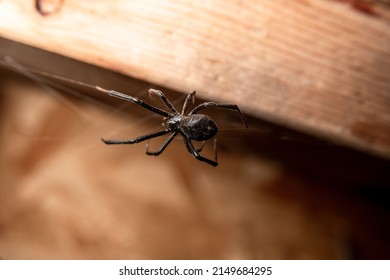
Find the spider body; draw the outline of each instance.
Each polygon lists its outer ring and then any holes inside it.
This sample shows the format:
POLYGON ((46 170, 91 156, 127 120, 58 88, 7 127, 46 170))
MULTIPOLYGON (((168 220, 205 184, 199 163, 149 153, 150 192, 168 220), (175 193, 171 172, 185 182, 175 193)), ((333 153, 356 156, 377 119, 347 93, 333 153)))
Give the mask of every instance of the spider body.
POLYGON ((185 117, 181 115, 176 115, 172 117, 167 119, 166 123, 162 125, 168 126, 167 127, 173 131, 177 131, 180 127, 185 117))
POLYGON ((153 89, 148 90, 150 95, 154 94, 159 96, 169 110, 169 111, 155 107, 137 98, 118 92, 112 90, 108 90, 98 87, 95 88, 108 94, 111 96, 129 101, 151 111, 160 115, 164 116, 164 129, 159 131, 132 139, 126 140, 109 140, 101 139, 106 144, 131 144, 138 143, 143 141, 170 133, 170 135, 163 143, 157 151, 150 151, 147 143, 146 154, 157 156, 161 154, 177 134, 181 134, 188 150, 195 158, 214 166, 218 165, 217 159, 216 140, 214 142, 214 160, 209 159, 200 155, 200 153, 206 140, 213 138, 217 134, 218 130, 215 121, 206 115, 196 113, 199 111, 208 108, 231 110, 237 111, 246 127, 248 127, 246 122, 237 105, 211 102, 205 102, 197 106, 187 115, 185 115, 191 99, 194 103, 195 91, 188 94, 183 105, 181 112, 177 111, 171 103, 161 91, 153 89), (192 141, 202 141, 202 146, 198 149, 194 148, 192 141))
POLYGON ((217 134, 218 130, 216 122, 206 115, 200 114, 194 114, 183 118, 180 124, 181 130, 192 140, 198 141, 202 141, 209 140, 217 134))

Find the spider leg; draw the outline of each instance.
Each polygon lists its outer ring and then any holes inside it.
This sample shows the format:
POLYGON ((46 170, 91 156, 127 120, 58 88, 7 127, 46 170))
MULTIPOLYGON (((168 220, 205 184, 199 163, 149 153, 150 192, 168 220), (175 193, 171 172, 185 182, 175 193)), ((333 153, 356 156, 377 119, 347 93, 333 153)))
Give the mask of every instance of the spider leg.
POLYGON ((214 141, 214 148, 215 162, 218 162, 217 157, 217 138, 215 138, 214 141))
POLYGON ((195 97, 196 91, 192 91, 194 92, 189 93, 186 98, 182 108, 181 114, 184 115, 186 111, 190 101, 192 98, 192 103, 194 103, 195 99, 195 97))
POLYGON ((224 104, 212 102, 204 102, 193 109, 189 114, 190 115, 194 114, 199 111, 207 108, 222 109, 232 110, 237 111, 242 121, 246 128, 248 128, 247 122, 246 121, 238 106, 233 104, 224 104))
POLYGON ((148 91, 151 98, 152 93, 160 97, 161 99, 166 105, 173 113, 178 114, 178 112, 174 107, 172 104, 166 97, 162 92, 163 91, 153 89, 149 89, 148 91))
POLYGON ((123 93, 112 90, 107 90, 100 87, 96 86, 96 89, 100 91, 104 92, 113 97, 114 97, 128 101, 138 105, 148 110, 158 114, 169 118, 173 116, 173 114, 166 111, 153 106, 135 97, 127 95, 123 93))
POLYGON ((203 148, 206 141, 202 141, 201 146, 195 150, 198 152, 201 152, 203 148))
MULTIPOLYGON (((207 163, 215 167, 217 164, 218 166, 216 149, 214 150, 215 154, 215 160, 211 160, 205 157, 201 156, 198 152, 194 147, 189 138, 183 134, 185 144, 190 153, 192 153, 195 157, 195 158, 199 160, 207 163)), ((214 143, 215 147, 213 148, 216 148, 216 142, 214 143)))
POLYGON ((142 136, 133 139, 123 140, 110 140, 100 139, 106 144, 132 144, 141 142, 146 140, 149 139, 164 135, 172 131, 168 129, 164 129, 166 130, 163 130, 152 133, 142 136))
POLYGON ((173 139, 177 134, 177 132, 173 133, 164 141, 164 142, 157 151, 153 152, 149 150, 149 143, 147 143, 146 148, 146 154, 148 155, 152 155, 157 156, 161 154, 173 139))

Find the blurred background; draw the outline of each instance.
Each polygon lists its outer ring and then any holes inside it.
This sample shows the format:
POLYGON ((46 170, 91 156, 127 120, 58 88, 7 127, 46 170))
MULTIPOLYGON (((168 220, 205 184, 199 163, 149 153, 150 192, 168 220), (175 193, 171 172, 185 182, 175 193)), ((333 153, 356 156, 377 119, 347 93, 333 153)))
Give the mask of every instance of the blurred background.
MULTIPOLYGON (((367 53, 356 53, 356 64, 363 68, 343 68, 345 64, 320 66, 309 80, 305 66, 312 67, 310 61, 324 62, 322 51, 336 62, 341 58, 325 43, 303 49, 291 42, 291 56, 306 51, 308 60, 289 68, 288 61, 273 59, 265 47, 252 59, 262 61, 261 65, 244 58, 248 45, 236 42, 246 63, 235 66, 230 48, 212 44, 201 52, 188 42, 190 57, 171 49, 172 57, 154 67, 144 64, 143 54, 152 61, 162 59, 141 44, 122 46, 121 53, 135 53, 140 61, 115 57, 119 48, 103 51, 78 44, 61 44, 67 25, 77 13, 70 8, 79 7, 78 13, 98 16, 90 11, 110 4, 113 12, 126 5, 127 1, 97 2, 96 6, 78 6, 71 1, 2 1, 0 10, 7 9, 9 15, 0 26, 0 107, 0 259, 388 259, 390 255, 390 209, 389 205, 390 171, 388 141, 390 102, 388 72, 390 47, 389 10, 387 1, 274 1, 271 6, 264 1, 247 1, 266 14, 270 28, 276 23, 270 19, 282 17, 273 8, 285 5, 294 23, 294 13, 312 18, 311 13, 322 9, 331 13, 325 22, 317 21, 322 28, 339 26, 341 31, 356 30, 364 24, 369 30, 384 34, 377 49, 367 43, 367 53), (204 110, 218 122, 218 156, 219 166, 215 168, 197 160, 189 154, 180 136, 158 157, 145 156, 145 144, 106 146, 100 138, 121 139, 132 138, 161 129, 162 117, 135 105, 117 100, 93 89, 52 75, 123 92, 163 107, 157 99, 150 101, 147 90, 151 88, 161 89, 176 107, 180 109, 189 90, 198 90, 197 103, 208 101, 239 104, 250 126, 245 130, 236 113, 219 110, 204 110), (209 77, 215 66, 183 76, 184 71, 193 71, 198 62, 186 69, 186 59, 202 58, 212 55, 224 64, 219 78, 209 77), (349 134, 349 122, 343 123, 344 116, 353 115, 371 125, 349 134), (350 84, 340 84, 341 90, 330 87, 338 84, 338 77, 352 79, 350 84), (322 98, 326 95, 335 109, 335 114, 326 115, 329 106, 322 98), (350 21, 343 27, 337 20, 340 12, 350 21), (25 19, 15 26, 10 23, 19 16, 25 19), (299 90, 313 94, 296 98, 299 90), (344 102, 361 94, 358 102, 344 102), (269 74, 262 71, 277 65, 269 74), (354 83, 354 74, 363 78, 354 83), (174 79, 167 71, 176 70, 174 79), (249 89, 242 95, 240 86, 249 89), (303 78, 292 85, 294 77, 303 78), (383 57, 372 62, 371 57, 383 57), (224 90, 227 83, 232 90, 224 90)), ((173 36, 167 31, 160 34, 181 45, 181 34, 197 37, 205 30, 217 28, 219 21, 210 19, 226 16, 217 13, 216 1, 178 4, 174 1, 160 1, 168 5, 161 10, 160 27, 178 14, 192 11, 204 26, 199 34, 193 25, 175 21, 174 26, 183 33, 173 36), (212 11, 209 19, 194 11, 206 7, 212 11)), ((89 40, 101 31, 92 22, 80 27, 79 35, 72 34, 72 40, 89 40)), ((249 9, 235 0, 221 6, 221 11, 235 5, 241 7, 235 23, 253 19, 249 9)), ((136 21, 138 15, 150 19, 146 8, 133 11, 126 22, 136 21)), ((202 155, 213 159, 213 140, 206 142, 202 155)), ((155 149, 164 141, 163 136, 149 143, 155 149)), ((227 29, 221 34, 223 40, 237 31, 227 29)), ((144 7, 154 1, 138 1, 139 7, 144 7)), ((136 30, 127 28, 128 37, 135 36, 136 30)), ((274 43, 272 32, 264 44, 274 43)), ((298 40, 292 32, 288 40, 298 40)), ((106 20, 105 27, 116 21, 106 20)), ((279 48, 277 40, 272 50, 279 48)), ((296 29, 297 34, 306 30, 296 29)))

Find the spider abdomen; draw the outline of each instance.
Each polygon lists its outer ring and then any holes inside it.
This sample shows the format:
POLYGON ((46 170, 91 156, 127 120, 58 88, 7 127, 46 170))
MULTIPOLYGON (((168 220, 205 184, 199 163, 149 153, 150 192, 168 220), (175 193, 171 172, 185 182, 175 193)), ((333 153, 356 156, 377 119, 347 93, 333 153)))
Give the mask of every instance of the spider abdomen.
POLYGON ((204 141, 209 139, 216 135, 218 129, 216 123, 209 117, 205 115, 201 114, 194 114, 185 117, 180 121, 181 129, 190 139, 198 141, 204 141))

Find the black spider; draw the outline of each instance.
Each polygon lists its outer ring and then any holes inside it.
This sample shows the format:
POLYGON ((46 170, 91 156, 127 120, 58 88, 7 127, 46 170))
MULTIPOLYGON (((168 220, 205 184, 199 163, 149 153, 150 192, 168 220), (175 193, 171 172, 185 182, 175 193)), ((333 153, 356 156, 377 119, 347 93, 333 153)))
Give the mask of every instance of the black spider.
POLYGON ((155 94, 159 96, 171 112, 166 111, 153 106, 137 98, 112 90, 107 90, 99 87, 95 87, 100 91, 107 93, 111 96, 129 101, 145 108, 164 117, 164 123, 165 129, 149 134, 132 139, 126 140, 109 140, 101 139, 106 144, 131 144, 138 143, 156 137, 171 133, 158 150, 154 152, 150 151, 148 145, 146 147, 146 154, 157 156, 161 154, 178 133, 182 135, 188 151, 196 157, 194 158, 214 166, 218 165, 217 159, 216 138, 214 142, 214 150, 215 160, 211 160, 200 155, 200 153, 206 140, 210 139, 215 136, 218 131, 217 125, 214 120, 207 116, 202 114, 196 114, 201 110, 209 108, 233 110, 237 111, 246 127, 248 127, 244 118, 237 105, 229 104, 224 104, 212 102, 205 102, 195 107, 188 115, 183 115, 185 114, 190 101, 194 102, 195 98, 195 91, 188 94, 183 105, 181 112, 178 112, 171 103, 160 90, 150 89, 149 92, 150 95, 155 94), (204 141, 199 149, 195 149, 191 141, 193 140, 198 141, 204 141))

